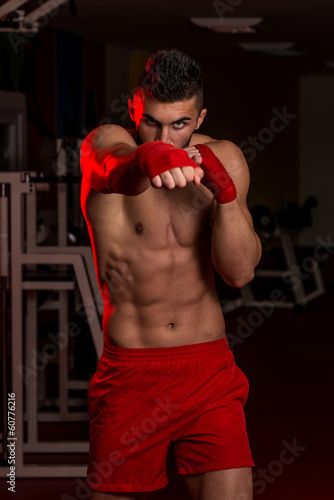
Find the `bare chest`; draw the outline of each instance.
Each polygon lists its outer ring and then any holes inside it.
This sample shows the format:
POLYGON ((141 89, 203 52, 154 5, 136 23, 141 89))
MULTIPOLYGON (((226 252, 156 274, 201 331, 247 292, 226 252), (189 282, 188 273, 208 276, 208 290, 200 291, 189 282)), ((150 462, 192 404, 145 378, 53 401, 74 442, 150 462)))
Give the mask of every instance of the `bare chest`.
POLYGON ((97 262, 102 274, 106 267, 114 267, 121 263, 133 266, 135 262, 139 262, 149 264, 154 262, 160 268, 180 260, 189 258, 189 253, 194 256, 207 254, 211 239, 211 233, 208 222, 212 199, 211 193, 203 186, 194 186, 191 182, 186 188, 170 190, 150 188, 139 196, 105 195, 95 193, 89 197, 83 205, 86 209, 84 211, 89 228, 97 262))
POLYGON ((169 282, 174 274, 198 276, 209 261, 211 238, 211 233, 208 221, 212 201, 210 192, 203 186, 190 185, 185 188, 168 191, 164 189, 158 190, 152 188, 137 196, 107 195, 96 194, 87 200, 85 214, 90 232, 99 274, 101 282, 110 282, 111 278, 115 279, 122 275, 131 276, 137 283, 142 285, 148 277, 158 276, 158 283, 169 282))
POLYGON ((176 189, 169 191, 165 189, 157 190, 153 188, 139 196, 123 198, 121 219, 128 235, 135 244, 149 244, 150 248, 162 249, 175 244, 185 247, 194 245, 203 233, 208 230, 208 219, 211 203, 211 199, 203 186, 197 187, 191 184, 185 189, 176 189))

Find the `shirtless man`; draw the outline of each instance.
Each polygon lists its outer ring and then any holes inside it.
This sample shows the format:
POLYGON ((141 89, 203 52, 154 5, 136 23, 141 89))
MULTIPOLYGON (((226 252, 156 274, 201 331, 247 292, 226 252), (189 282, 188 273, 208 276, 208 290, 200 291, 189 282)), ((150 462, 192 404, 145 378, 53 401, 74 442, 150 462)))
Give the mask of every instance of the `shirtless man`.
POLYGON ((250 500, 252 496, 251 468, 254 464, 250 453, 243 410, 248 394, 248 380, 236 365, 225 336, 225 322, 215 290, 214 267, 228 285, 239 288, 252 281, 262 248, 245 201, 249 185, 249 170, 242 153, 237 146, 227 140, 215 140, 197 132, 205 116, 200 70, 196 62, 176 49, 153 53, 146 65, 133 98, 129 100, 130 115, 136 126, 134 130, 127 130, 115 125, 104 125, 92 131, 84 140, 81 151, 82 179, 82 208, 90 232, 98 279, 105 306, 103 319, 104 351, 89 386, 90 449, 87 482, 92 489, 91 500, 146 499, 149 492, 167 486, 166 459, 169 446, 174 448, 178 472, 182 477, 192 500, 250 500))

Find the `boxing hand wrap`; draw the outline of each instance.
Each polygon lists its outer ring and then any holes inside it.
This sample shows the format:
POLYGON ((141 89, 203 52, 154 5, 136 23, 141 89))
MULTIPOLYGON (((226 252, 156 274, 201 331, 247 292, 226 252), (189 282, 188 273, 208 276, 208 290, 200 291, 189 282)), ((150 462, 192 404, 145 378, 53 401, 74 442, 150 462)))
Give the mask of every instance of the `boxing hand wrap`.
POLYGON ((197 163, 190 159, 186 151, 169 144, 166 144, 161 141, 156 141, 152 142, 148 142, 141 145, 135 150, 132 156, 133 164, 144 174, 148 176, 150 180, 168 170, 180 167, 191 166, 195 168, 200 167, 197 163))
POLYGON ((201 144, 195 146, 199 151, 202 157, 202 163, 200 165, 204 172, 204 176, 202 182, 214 195, 215 198, 218 203, 228 203, 234 200, 237 195, 235 186, 231 178, 223 165, 208 146, 201 144))

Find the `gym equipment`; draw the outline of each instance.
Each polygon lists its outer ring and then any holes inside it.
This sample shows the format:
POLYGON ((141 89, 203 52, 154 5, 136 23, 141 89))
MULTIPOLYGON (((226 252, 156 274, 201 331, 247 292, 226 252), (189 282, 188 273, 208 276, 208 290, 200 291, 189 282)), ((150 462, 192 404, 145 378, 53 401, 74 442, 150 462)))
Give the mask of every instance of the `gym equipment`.
POLYGON ((259 230, 260 232, 270 234, 270 235, 274 234, 277 227, 291 230, 300 229, 312 226, 312 218, 311 209, 316 207, 318 204, 316 197, 310 196, 305 201, 303 206, 300 208, 297 204, 290 201, 289 200, 281 202, 281 207, 275 214, 263 205, 257 205, 251 208, 250 212, 252 216, 255 228, 259 230))
MULTIPOLYGON (((318 203, 315 197, 309 196, 302 207, 288 200, 281 200, 279 207, 276 214, 263 205, 256 205, 250 209, 255 229, 265 242, 275 238, 280 241, 287 269, 266 269, 256 268, 255 273, 255 278, 281 278, 283 283, 293 283, 291 289, 295 300, 277 300, 271 301, 276 307, 293 308, 295 312, 299 312, 308 307, 310 302, 324 293, 325 289, 318 261, 313 257, 308 257, 308 276, 312 276, 315 286, 313 291, 306 293, 303 282, 305 278, 298 262, 291 238, 290 233, 294 231, 300 231, 305 227, 310 227, 312 223, 311 209, 315 208, 318 203)), ((264 302, 255 300, 251 283, 240 289, 240 298, 233 300, 222 300, 222 309, 225 314, 242 306, 252 307, 260 306, 264 302)))
MULTIPOLYGON (((40 441, 38 433, 38 422, 71 422, 88 421, 88 413, 80 408, 88 403, 86 399, 71 395, 75 391, 87 391, 89 380, 71 379, 69 375, 69 365, 73 363, 70 348, 76 333, 73 318, 69 314, 70 292, 78 312, 84 312, 96 352, 96 359, 101 355, 103 344, 101 321, 103 305, 96 278, 91 246, 68 246, 67 199, 71 199, 72 205, 71 213, 76 228, 80 225, 75 219, 80 216, 79 192, 79 176, 67 177, 66 152, 60 139, 57 144, 58 154, 56 177, 41 177, 35 172, 0 172, 1 196, 1 276, 7 280, 4 288, 8 300, 3 306, 8 312, 8 326, 12 336, 5 336, 11 345, 3 346, 2 359, 4 373, 10 372, 10 380, 3 379, 3 396, 14 391, 16 402, 16 477, 79 477, 85 475, 86 467, 75 465, 27 465, 24 454, 49 453, 87 453, 89 441, 40 441), (57 195, 57 228, 58 240, 56 245, 37 244, 37 203, 36 196, 39 191, 48 192, 52 183, 56 183, 57 195), (38 330, 37 311, 58 311, 58 332, 48 342, 48 350, 38 351, 37 336, 38 330), (57 357, 59 395, 50 398, 45 389, 46 367, 55 362, 57 357), (48 294, 40 304, 37 296, 42 289, 48 294), (41 401, 50 409, 45 412, 40 411, 41 401), (10 349, 10 367, 5 352, 10 349)), ((0 477, 6 477, 8 466, 0 468, 0 477)), ((74 173, 79 170, 79 153, 76 162, 74 173)), ((80 148, 79 139, 75 147, 80 148)), ((3 430, 2 441, 6 438, 3 430)), ((2 303, 4 298, 2 290, 2 303)))
POLYGON ((250 209, 250 212, 252 216, 255 228, 259 230, 269 234, 273 234, 276 228, 276 222, 274 214, 266 207, 262 205, 258 205, 250 209))
MULTIPOLYGON (((24 10, 19 10, 17 9, 27 2, 27 0, 9 0, 0 6, 0 32, 18 33, 35 34, 39 31, 39 28, 45 25, 45 19, 47 15, 54 16, 56 10, 58 7, 69 0, 47 0, 43 3, 41 2, 38 7, 31 11, 26 16, 24 10)), ((72 15, 76 15, 74 0, 70 0, 70 10, 72 15)))
POLYGON ((309 196, 305 201, 303 207, 300 207, 296 204, 290 201, 286 202, 286 207, 281 209, 277 213, 277 222, 280 228, 291 229, 301 229, 305 227, 312 227, 312 218, 311 209, 316 207, 318 204, 316 197, 309 196))

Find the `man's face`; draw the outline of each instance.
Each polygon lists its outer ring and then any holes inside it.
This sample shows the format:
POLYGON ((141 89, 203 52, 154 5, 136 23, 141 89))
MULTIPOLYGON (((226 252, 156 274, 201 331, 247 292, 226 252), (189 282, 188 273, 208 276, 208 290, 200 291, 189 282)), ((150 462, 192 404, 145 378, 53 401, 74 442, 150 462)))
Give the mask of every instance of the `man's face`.
POLYGON ((204 108, 199 115, 195 96, 188 100, 179 101, 174 103, 165 103, 137 92, 132 100, 129 100, 129 107, 130 115, 135 124, 139 136, 144 143, 158 140, 176 147, 181 148, 188 146, 192 135, 195 130, 199 128, 206 114, 206 110, 204 108))

